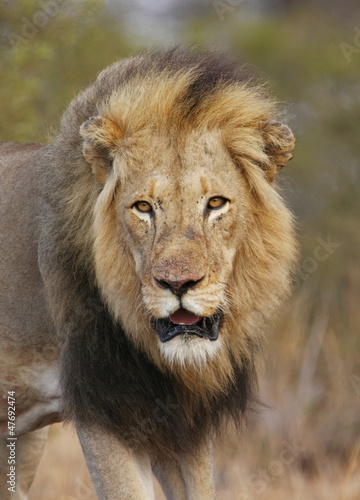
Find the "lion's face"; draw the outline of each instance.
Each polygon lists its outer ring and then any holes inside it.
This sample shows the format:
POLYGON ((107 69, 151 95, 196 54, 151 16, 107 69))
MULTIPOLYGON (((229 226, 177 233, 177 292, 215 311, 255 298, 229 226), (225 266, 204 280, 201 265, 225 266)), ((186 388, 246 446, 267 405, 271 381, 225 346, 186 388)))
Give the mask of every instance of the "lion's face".
POLYGON ((142 295, 147 308, 155 318, 167 318, 181 307, 201 317, 210 317, 218 311, 224 301, 224 293, 231 269, 241 226, 239 222, 244 214, 244 196, 239 199, 242 188, 241 178, 232 162, 216 137, 191 137, 180 152, 158 141, 151 146, 149 153, 150 160, 132 171, 122 191, 120 206, 121 219, 128 235, 138 274, 142 283, 142 295))
POLYGON ((185 127, 184 131, 158 129, 149 125, 127 133, 111 119, 97 117, 86 121, 80 130, 84 139, 83 154, 92 168, 100 192, 94 210, 94 257, 97 282, 105 301, 129 338, 162 368, 206 367, 212 387, 218 386, 230 376, 234 358, 240 363, 250 344, 256 342, 262 319, 270 316, 289 286, 289 274, 296 253, 290 215, 271 183, 276 173, 289 158, 294 140, 288 128, 277 122, 262 122, 228 131, 220 127, 185 127))
POLYGON ((140 146, 144 151, 141 161, 124 155, 115 159, 115 170, 119 172, 120 184, 115 203, 118 223, 122 226, 133 260, 144 306, 143 311, 150 319, 151 328, 155 330, 163 353, 173 352, 175 343, 180 360, 182 345, 189 353, 192 342, 196 346, 197 354, 202 345, 205 354, 216 353, 230 299, 227 291, 237 245, 246 222, 247 198, 243 179, 221 142, 219 134, 209 133, 204 135, 191 134, 182 144, 173 145, 168 138, 154 137, 140 146))

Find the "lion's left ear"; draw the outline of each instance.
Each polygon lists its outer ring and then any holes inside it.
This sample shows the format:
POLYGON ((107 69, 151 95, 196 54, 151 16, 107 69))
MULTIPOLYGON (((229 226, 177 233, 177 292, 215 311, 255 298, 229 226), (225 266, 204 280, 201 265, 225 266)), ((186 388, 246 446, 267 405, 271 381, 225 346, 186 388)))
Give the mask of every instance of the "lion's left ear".
POLYGON ((272 121, 267 122, 261 122, 258 126, 263 136, 265 148, 265 152, 268 158, 267 164, 263 167, 266 173, 268 179, 271 183, 277 174, 292 157, 291 152, 295 144, 295 138, 292 132, 288 126, 280 122, 272 121))
POLYGON ((84 140, 83 145, 83 155, 86 160, 91 166, 94 175, 99 183, 104 184, 111 169, 113 153, 123 136, 122 132, 118 125, 106 118, 99 116, 91 118, 83 123, 80 128, 80 133, 84 140))

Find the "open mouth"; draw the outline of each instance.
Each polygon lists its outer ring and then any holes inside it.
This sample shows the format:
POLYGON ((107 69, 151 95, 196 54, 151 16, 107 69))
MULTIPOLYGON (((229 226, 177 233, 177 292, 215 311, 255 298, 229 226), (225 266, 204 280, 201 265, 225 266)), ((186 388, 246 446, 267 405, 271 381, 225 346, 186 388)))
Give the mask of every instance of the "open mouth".
POLYGON ((155 328, 159 336, 161 342, 166 342, 179 335, 193 335, 213 341, 217 340, 222 317, 221 311, 209 317, 200 317, 182 308, 181 308, 167 318, 155 319, 155 328))

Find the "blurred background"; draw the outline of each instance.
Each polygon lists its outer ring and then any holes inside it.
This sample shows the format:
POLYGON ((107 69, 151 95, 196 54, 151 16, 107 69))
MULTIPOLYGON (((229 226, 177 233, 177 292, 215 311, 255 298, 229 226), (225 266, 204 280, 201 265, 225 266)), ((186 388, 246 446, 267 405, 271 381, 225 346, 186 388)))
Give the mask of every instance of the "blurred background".
MULTIPOLYGON (((269 332, 260 384, 262 400, 269 406, 249 418, 247 430, 240 438, 230 432, 216 452, 216 476, 219 500, 286 499, 356 500, 360 498, 359 441, 360 421, 360 266, 359 258, 360 228, 360 6, 358 0, 163 0, 154 3, 149 0, 2 0, 0 8, 0 139, 6 140, 46 142, 58 125, 62 112, 74 95, 94 80, 98 72, 112 62, 142 49, 192 43, 203 49, 224 49, 270 84, 271 91, 287 105, 289 122, 297 138, 293 161, 285 168, 279 179, 284 195, 295 214, 302 252, 293 295, 281 311, 274 327, 269 332)), ((57 425, 50 428, 50 440, 32 489, 31 500, 91 500, 96 498, 73 428, 57 425)), ((164 498, 157 488, 157 499, 164 498)))

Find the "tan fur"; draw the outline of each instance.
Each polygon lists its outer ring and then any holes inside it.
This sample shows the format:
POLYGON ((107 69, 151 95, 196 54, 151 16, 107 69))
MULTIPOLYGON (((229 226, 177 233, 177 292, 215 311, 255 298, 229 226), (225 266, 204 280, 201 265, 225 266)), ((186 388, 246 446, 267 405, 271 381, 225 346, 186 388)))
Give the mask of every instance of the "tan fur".
MULTIPOLYGON (((7 438, 7 391, 16 390, 17 430, 25 448, 33 442, 25 433, 65 418, 75 420, 89 467, 100 498, 153 499, 151 465, 169 498, 180 500, 216 498, 209 441, 227 418, 237 418, 247 410, 256 380, 254 365, 263 340, 265 323, 271 317, 290 288, 291 275, 297 254, 292 217, 273 182, 277 173, 291 157, 295 139, 288 127, 280 122, 277 107, 264 90, 233 70, 233 66, 210 56, 200 57, 177 50, 156 54, 143 54, 113 65, 100 74, 95 84, 74 99, 63 117, 61 132, 48 146, 7 144, 0 146, 1 202, 0 326, 1 340, 0 380, 1 384, 0 433, 7 438), (203 318, 222 311, 223 316, 217 341, 184 334, 162 344, 154 326, 154 319, 167 318, 181 307, 203 318), (168 280, 176 283, 190 280, 194 284, 180 297, 160 284, 168 280), (208 203, 213 196, 226 198, 217 210, 210 210, 208 203), (135 208, 139 200, 151 204, 152 214, 135 208)), ((34 462, 18 481, 25 496, 41 453, 42 437, 34 435, 34 462)), ((2 456, 1 473, 7 469, 6 456, 2 456)))

